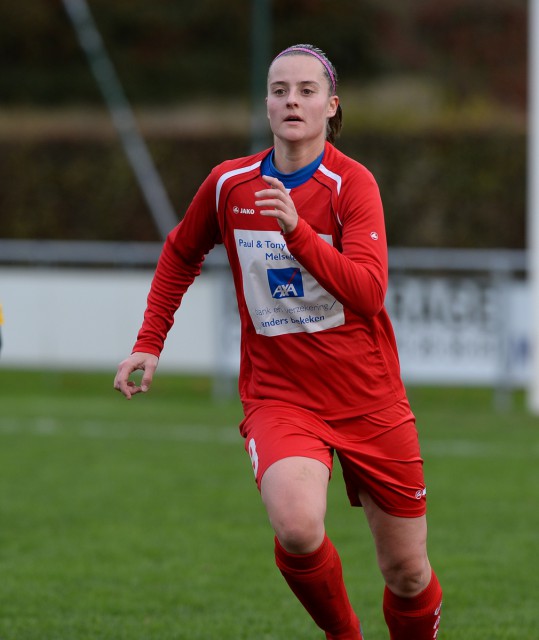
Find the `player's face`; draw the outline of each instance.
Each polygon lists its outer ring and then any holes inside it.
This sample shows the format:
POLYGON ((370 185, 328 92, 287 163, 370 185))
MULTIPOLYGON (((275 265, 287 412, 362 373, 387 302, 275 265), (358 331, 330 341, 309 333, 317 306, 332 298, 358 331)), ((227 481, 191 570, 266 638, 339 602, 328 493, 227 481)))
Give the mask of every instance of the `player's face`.
POLYGON ((286 55, 279 58, 271 65, 268 77, 267 111, 271 129, 276 138, 289 142, 297 142, 318 140, 325 141, 327 120, 335 114, 338 104, 338 97, 330 95, 329 84, 322 63, 312 56, 307 55, 286 55))

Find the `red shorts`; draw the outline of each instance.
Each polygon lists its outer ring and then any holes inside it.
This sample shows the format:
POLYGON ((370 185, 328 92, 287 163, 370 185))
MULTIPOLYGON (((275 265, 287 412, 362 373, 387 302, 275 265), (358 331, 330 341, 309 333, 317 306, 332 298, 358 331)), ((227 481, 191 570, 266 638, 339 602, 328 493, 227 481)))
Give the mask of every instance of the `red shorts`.
POLYGON ((281 459, 293 456, 302 456, 320 460, 332 472, 334 450, 339 458, 349 499, 352 506, 361 506, 359 491, 365 490, 386 513, 401 517, 418 517, 426 513, 426 491, 415 419, 407 400, 403 399, 390 407, 378 412, 356 418, 326 421, 309 411, 283 402, 263 401, 250 403, 246 410, 246 416, 239 428, 245 440, 245 447, 251 459, 256 480, 259 490, 262 477, 269 466, 281 459))

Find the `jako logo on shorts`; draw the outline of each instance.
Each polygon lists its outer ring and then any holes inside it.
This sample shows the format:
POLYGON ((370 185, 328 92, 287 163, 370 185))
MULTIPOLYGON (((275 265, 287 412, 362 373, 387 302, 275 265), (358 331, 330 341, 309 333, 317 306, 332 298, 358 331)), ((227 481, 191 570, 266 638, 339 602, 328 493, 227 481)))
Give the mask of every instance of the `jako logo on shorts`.
POLYGON ((303 281, 300 268, 284 268, 282 269, 268 269, 267 273, 270 291, 273 298, 300 297, 304 297, 303 281))

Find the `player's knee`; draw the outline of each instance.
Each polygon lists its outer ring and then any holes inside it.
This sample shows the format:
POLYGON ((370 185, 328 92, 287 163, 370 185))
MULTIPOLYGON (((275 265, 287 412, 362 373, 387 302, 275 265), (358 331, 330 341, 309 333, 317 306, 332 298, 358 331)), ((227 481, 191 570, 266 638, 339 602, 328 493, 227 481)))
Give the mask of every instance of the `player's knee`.
POLYGON ((418 594, 428 586, 430 575, 430 566, 428 562, 425 558, 411 558, 403 560, 386 562, 385 564, 381 564, 381 568, 384 579, 387 586, 393 593, 401 597, 412 597, 418 594))
POLYGON ((322 522, 315 518, 304 516, 303 517, 285 518, 274 524, 275 532, 280 543, 289 553, 300 554, 309 553, 317 549, 323 541, 325 530, 322 522))

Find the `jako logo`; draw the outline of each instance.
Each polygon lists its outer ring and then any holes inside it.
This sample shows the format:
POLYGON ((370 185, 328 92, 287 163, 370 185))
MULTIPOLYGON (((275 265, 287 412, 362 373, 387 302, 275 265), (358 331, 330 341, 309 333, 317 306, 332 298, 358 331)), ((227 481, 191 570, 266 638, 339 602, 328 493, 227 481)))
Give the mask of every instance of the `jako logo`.
POLYGON ((267 273, 269 285, 272 297, 278 299, 288 297, 304 297, 304 292, 303 283, 300 268, 285 268, 283 269, 268 269, 267 273))
POLYGON ((241 208, 237 206, 233 206, 233 213, 238 214, 243 214, 252 215, 256 214, 254 209, 246 208, 241 208))

